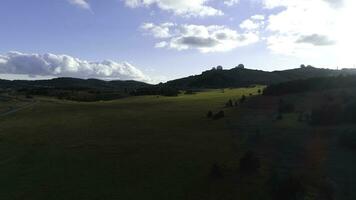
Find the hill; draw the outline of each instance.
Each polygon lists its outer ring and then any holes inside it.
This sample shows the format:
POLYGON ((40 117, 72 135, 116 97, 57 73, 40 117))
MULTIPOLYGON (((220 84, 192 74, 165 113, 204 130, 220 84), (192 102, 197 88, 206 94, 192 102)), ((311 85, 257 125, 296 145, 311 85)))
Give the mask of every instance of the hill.
POLYGON ((23 80, 17 80, 13 81, 5 80, 0 80, 0 94, 3 93, 14 95, 24 95, 28 98, 32 98, 32 96, 42 96, 55 97, 60 99, 64 99, 78 101, 90 101, 111 100, 131 96, 131 93, 135 91, 139 88, 147 87, 151 87, 151 85, 142 82, 132 81, 106 81, 94 79, 87 79, 87 80, 72 78, 57 78, 49 80, 37 80, 33 81, 23 80))
POLYGON ((122 81, 118 80, 112 81, 107 81, 95 79, 90 79, 66 78, 54 78, 56 79, 44 80, 37 80, 33 81, 23 80, 16 80, 12 81, 6 80, 0 80, 0 89, 10 89, 33 88, 46 88, 69 89, 88 89, 109 90, 120 90, 136 88, 141 87, 146 87, 151 85, 141 82, 129 80, 130 81, 122 81))
POLYGON ((342 75, 355 74, 356 71, 351 69, 336 70, 326 69, 322 69, 309 66, 310 67, 306 67, 281 71, 276 71, 270 72, 258 70, 247 69, 239 67, 228 70, 214 69, 206 71, 199 75, 191 76, 167 82, 166 85, 171 87, 182 88, 180 89, 189 88, 216 88, 237 87, 241 87, 248 86, 254 84, 270 85, 289 81, 319 77, 325 77, 342 75))

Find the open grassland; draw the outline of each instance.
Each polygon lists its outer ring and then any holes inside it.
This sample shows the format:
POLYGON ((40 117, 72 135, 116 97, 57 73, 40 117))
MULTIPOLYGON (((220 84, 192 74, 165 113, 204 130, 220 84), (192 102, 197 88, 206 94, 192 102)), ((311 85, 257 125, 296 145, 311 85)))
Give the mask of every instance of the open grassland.
MULTIPOLYGON (((56 200, 79 199, 157 199, 252 200, 281 200, 296 199, 291 194, 311 200, 354 200, 356 183, 355 137, 356 129, 355 124, 313 125, 305 117, 315 108, 323 104, 340 104, 344 98, 344 94, 353 92, 340 89, 275 96, 256 96, 261 87, 204 91, 193 95, 181 95, 177 97, 160 97, 156 96, 134 97, 113 101, 86 103, 40 98, 35 98, 30 106, 0 118, 0 199, 52 199, 56 200), (260 168, 252 173, 241 172, 241 159, 250 150, 259 158, 260 168), (228 100, 239 100, 243 94, 247 96, 247 101, 236 107, 224 107, 228 100), (225 118, 218 120, 208 119, 206 115, 210 109, 215 113, 224 110, 225 118), (280 115, 281 102, 293 105, 293 109, 280 115), (217 178, 211 175, 214 163, 218 165, 221 176, 217 178)), ((15 105, 14 108, 21 108, 21 105, 15 105)))
POLYGON ((128 98, 115 101, 84 103, 38 98, 35 105, 0 118, 0 199, 66 199, 170 199, 233 199, 235 194, 235 186, 230 179, 219 181, 211 181, 209 176, 212 163, 222 164, 227 174, 234 174, 238 164, 239 154, 236 150, 234 138, 226 121, 233 117, 231 109, 225 110, 227 118, 220 120, 207 119, 206 114, 209 110, 216 112, 224 109, 225 102, 231 99, 238 99, 243 95, 256 94, 259 87, 254 88, 215 90, 203 92, 193 95, 181 95, 177 97, 161 97, 153 96, 128 98))

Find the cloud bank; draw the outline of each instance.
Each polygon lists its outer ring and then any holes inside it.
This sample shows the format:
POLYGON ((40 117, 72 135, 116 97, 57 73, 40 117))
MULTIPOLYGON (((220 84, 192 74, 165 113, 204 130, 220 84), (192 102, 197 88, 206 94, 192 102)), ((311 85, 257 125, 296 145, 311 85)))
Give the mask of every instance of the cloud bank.
MULTIPOLYGON (((188 24, 178 25, 171 23, 154 24, 152 23, 145 23, 140 27, 149 34, 158 39, 165 39, 159 42, 154 46, 157 48, 165 48, 178 50, 182 50, 195 49, 203 53, 216 52, 223 52, 232 50, 238 47, 245 46, 256 42, 259 40, 258 31, 251 31, 247 30, 242 33, 224 26, 213 25, 209 26, 188 24)), ((257 30, 260 27, 256 27, 257 30)))
POLYGON ((356 30, 350 21, 356 17, 354 10, 356 9, 356 2, 353 0, 291 0, 287 1, 281 0, 263 0, 263 4, 266 9, 272 9, 279 8, 280 11, 269 16, 265 32, 269 34, 267 38, 267 46, 272 52, 283 55, 290 55, 305 58, 314 58, 337 57, 339 63, 348 64, 355 62, 349 52, 353 51, 356 44, 355 36, 356 30))
POLYGON ((66 77, 87 78, 109 79, 128 80, 134 80, 147 82, 151 82, 150 78, 146 76, 143 72, 127 62, 119 63, 112 61, 92 62, 72 57, 67 55, 43 54, 28 54, 17 52, 10 52, 5 55, 0 55, 0 74, 10 74, 19 75, 40 76, 66 77))

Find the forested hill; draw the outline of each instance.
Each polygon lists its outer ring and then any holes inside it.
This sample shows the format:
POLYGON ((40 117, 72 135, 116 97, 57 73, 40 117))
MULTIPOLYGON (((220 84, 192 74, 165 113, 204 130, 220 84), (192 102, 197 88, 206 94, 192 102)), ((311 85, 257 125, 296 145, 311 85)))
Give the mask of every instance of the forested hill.
POLYGON ((319 77, 324 77, 344 75, 356 74, 356 70, 350 69, 336 70, 315 68, 310 66, 308 67, 303 67, 295 69, 280 71, 276 71, 270 72, 258 70, 247 69, 243 67, 238 67, 228 70, 224 70, 220 68, 209 70, 202 73, 202 74, 179 79, 170 81, 165 84, 167 86, 179 88, 215 88, 238 87, 247 86, 253 84, 259 84, 268 85, 295 80, 312 78, 319 77))
POLYGON ((56 79, 44 80, 37 80, 33 81, 19 80, 10 81, 8 80, 0 80, 0 88, 9 88, 13 89, 28 88, 28 89, 35 88, 45 88, 66 89, 83 89, 106 90, 120 90, 137 88, 150 86, 150 85, 142 82, 134 81, 119 81, 121 80, 113 81, 106 81, 95 79, 88 79, 66 78, 54 78, 56 79))

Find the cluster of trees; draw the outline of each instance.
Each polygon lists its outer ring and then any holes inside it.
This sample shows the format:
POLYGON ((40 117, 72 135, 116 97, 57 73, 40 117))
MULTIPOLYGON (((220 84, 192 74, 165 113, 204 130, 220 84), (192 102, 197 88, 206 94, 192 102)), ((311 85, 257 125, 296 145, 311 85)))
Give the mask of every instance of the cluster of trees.
POLYGON ((311 115, 311 121, 310 121, 312 125, 334 125, 342 123, 356 123, 356 101, 354 101, 344 105, 337 103, 330 104, 324 105, 318 108, 313 109, 311 115))
POLYGON ((341 76, 313 78, 297 80, 293 81, 287 82, 271 85, 264 89, 263 93, 264 95, 275 96, 298 93, 317 91, 321 91, 329 89, 348 88, 356 88, 356 76, 352 75, 347 76, 343 76, 339 75, 341 76))
POLYGON ((246 100, 247 99, 245 95, 244 95, 238 100, 234 100, 230 99, 225 103, 225 107, 237 107, 245 102, 246 100))
POLYGON ((83 101, 87 102, 105 100, 110 100, 122 98, 128 96, 128 94, 122 91, 100 90, 91 89, 83 88, 53 88, 43 87, 39 87, 37 88, 22 88, 17 90, 16 93, 21 95, 25 95, 26 98, 33 98, 33 96, 43 96, 54 97, 59 99, 63 99, 75 101, 83 101))

